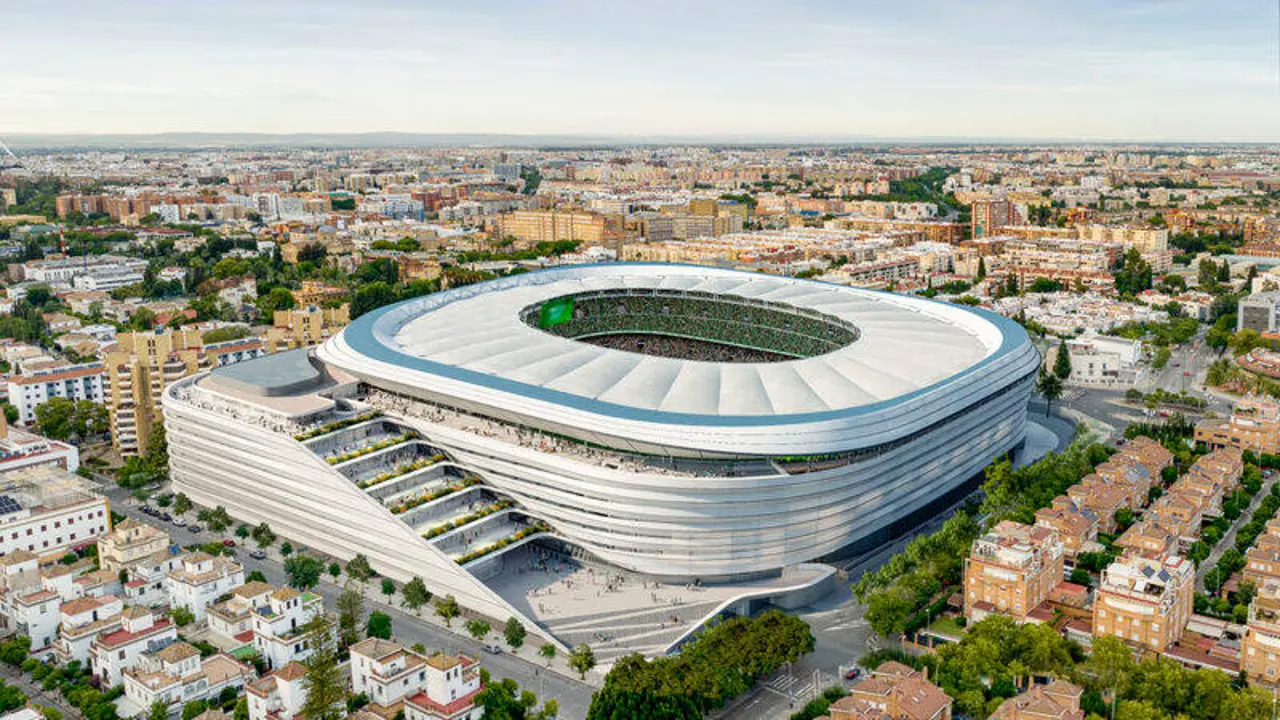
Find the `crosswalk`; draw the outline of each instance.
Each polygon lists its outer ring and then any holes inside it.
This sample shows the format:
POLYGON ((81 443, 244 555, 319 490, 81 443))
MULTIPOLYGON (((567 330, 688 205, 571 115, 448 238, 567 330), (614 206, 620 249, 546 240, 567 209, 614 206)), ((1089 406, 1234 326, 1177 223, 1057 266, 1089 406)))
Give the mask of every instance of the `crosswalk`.
POLYGON ((783 674, 766 683, 765 689, 788 699, 805 698, 815 691, 813 679, 802 683, 802 679, 790 674, 783 674))

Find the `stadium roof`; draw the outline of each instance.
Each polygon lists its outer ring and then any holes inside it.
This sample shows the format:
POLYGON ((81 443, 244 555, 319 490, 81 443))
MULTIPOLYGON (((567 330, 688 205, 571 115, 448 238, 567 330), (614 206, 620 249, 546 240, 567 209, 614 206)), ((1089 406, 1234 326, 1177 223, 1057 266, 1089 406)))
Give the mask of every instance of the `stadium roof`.
MULTIPOLYGON (((758 419, 845 413, 855 408, 878 406, 924 390, 978 366, 1008 348, 1011 321, 955 305, 822 283, 715 268, 662 264, 609 264, 576 266, 521 275, 415 299, 361 317, 343 333, 343 340, 356 352, 393 365, 553 402, 563 401, 598 412, 623 409, 627 417, 659 420, 664 416, 758 419), (706 362, 649 356, 593 345, 553 335, 523 323, 521 309, 565 294, 617 288, 653 288, 692 290, 764 300, 815 310, 849 321, 860 330, 859 339, 825 355, 774 363, 706 362)), ((1027 342, 1018 328, 1018 345, 1027 342)))

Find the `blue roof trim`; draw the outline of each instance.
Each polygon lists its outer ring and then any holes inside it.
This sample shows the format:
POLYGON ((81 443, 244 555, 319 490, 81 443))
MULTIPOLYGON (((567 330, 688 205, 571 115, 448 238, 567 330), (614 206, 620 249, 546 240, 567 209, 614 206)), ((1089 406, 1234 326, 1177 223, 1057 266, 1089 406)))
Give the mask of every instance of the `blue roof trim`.
MULTIPOLYGON (((744 427, 809 423, 843 419, 868 414, 903 403, 975 372, 1030 342, 1024 328, 1015 321, 985 309, 947 304, 978 315, 992 323, 1002 332, 1002 343, 996 351, 977 363, 947 378, 897 397, 845 409, 785 415, 710 415, 643 409, 602 401, 428 360, 401 352, 378 341, 376 334, 382 321, 399 309, 428 297, 447 305, 449 295, 471 295, 476 286, 465 286, 428 296, 421 296, 377 309, 356 319, 345 328, 342 335, 352 349, 375 360, 414 370, 587 412, 629 420, 667 424, 744 427)), ((559 273, 570 268, 583 269, 582 264, 563 268, 550 268, 482 283, 502 285, 509 281, 559 273)), ((667 267, 682 265, 674 263, 627 262, 589 265, 584 267, 652 266, 667 267)), ((748 275, 757 275, 747 271, 684 265, 719 272, 738 272, 748 275)), ((923 298, 917 299, 928 302, 942 302, 923 298)), ((809 280, 795 282, 819 282, 809 280)))

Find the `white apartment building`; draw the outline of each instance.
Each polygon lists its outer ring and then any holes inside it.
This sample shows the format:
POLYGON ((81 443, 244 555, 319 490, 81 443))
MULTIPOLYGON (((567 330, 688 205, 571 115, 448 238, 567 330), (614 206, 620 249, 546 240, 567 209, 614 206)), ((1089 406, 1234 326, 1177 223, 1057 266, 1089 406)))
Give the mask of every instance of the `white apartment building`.
POLYGON ((65 602, 61 605, 59 636, 54 645, 55 656, 61 665, 75 660, 83 664, 88 663, 92 642, 99 634, 115 632, 121 628, 121 614, 124 608, 122 600, 110 594, 99 597, 85 597, 65 602))
POLYGON ((249 720, 292 720, 299 715, 307 697, 307 692, 303 682, 307 669, 299 662, 290 662, 278 670, 248 685, 246 689, 249 713, 249 720))
POLYGON ((110 522, 107 499, 91 489, 89 481, 54 465, 41 465, 21 469, 5 474, 0 492, 0 556, 24 549, 43 557, 60 557, 70 549, 89 544, 108 532, 110 522))
POLYGON ((1068 383, 1097 386, 1132 385, 1137 379, 1137 366, 1142 356, 1141 342, 1124 338, 1101 335, 1093 330, 1087 330, 1082 336, 1064 341, 1064 345, 1059 345, 1059 352, 1065 346, 1070 357, 1072 372, 1067 379, 1068 383))
POLYGON ((91 273, 78 275, 73 279, 72 284, 75 289, 85 291, 108 291, 141 283, 145 280, 143 273, 126 267, 103 267, 91 273))
POLYGON ((58 637, 58 627, 61 619, 60 610, 62 601, 58 593, 41 587, 24 592, 6 593, 0 600, 0 626, 19 635, 25 635, 31 639, 30 656, 42 659, 52 656, 54 652, 54 644, 58 637))
POLYGON ((183 607, 191 611, 197 623, 206 617, 206 608, 219 597, 244 584, 244 574, 242 566, 226 556, 213 556, 203 552, 194 552, 181 557, 181 565, 168 573, 167 589, 172 607, 183 607))
POLYGON ((29 424, 36 419, 36 408, 52 398, 59 397, 75 400, 88 400, 100 404, 104 402, 105 383, 104 378, 104 366, 99 362, 39 370, 26 375, 11 377, 8 382, 8 400, 18 410, 20 422, 29 424))
POLYGON ((190 702, 217 697, 226 687, 241 689, 253 676, 253 670, 225 654, 216 654, 202 660, 198 648, 180 640, 157 650, 142 653, 133 667, 123 670, 124 694, 139 707, 148 708, 158 702, 167 706, 184 705, 190 702))
POLYGON ((105 254, 49 259, 35 260, 24 263, 23 267, 26 280, 38 283, 74 283, 77 278, 116 275, 124 271, 137 273, 139 283, 148 264, 146 260, 115 255, 105 254))
POLYGON ((307 625, 323 607, 321 598, 311 593, 300 593, 290 588, 282 588, 272 593, 266 606, 251 610, 253 617, 254 649, 266 662, 269 668, 281 668, 293 661, 304 661, 311 653, 309 634, 304 630, 307 625))
POLYGON ((109 533, 98 540, 98 556, 100 565, 103 569, 113 571, 128 570, 169 558, 170 539, 167 533, 157 527, 129 518, 120 523, 109 533))
POLYGON ((377 638, 369 638, 350 647, 350 663, 353 692, 366 694, 371 703, 383 707, 388 707, 425 688, 427 680, 427 670, 424 656, 406 648, 398 643, 377 638))
POLYGON ((10 428, 2 413, 0 416, 0 473, 27 467, 43 465, 54 465, 72 472, 79 468, 79 451, 75 446, 65 443, 51 440, 19 428, 10 428))
POLYGON ((171 619, 159 616, 151 610, 137 607, 128 607, 121 614, 122 625, 119 630, 97 636, 90 644, 90 670, 107 688, 121 683, 124 671, 134 666, 143 653, 161 649, 177 641, 177 630, 171 619))
POLYGON ((478 660, 464 656, 437 653, 426 658, 426 685, 421 691, 407 698, 404 707, 406 720, 481 720, 485 708, 476 706, 476 697, 482 690, 478 660))
POLYGON ((253 638, 253 611, 269 607, 271 595, 277 591, 271 585, 258 581, 253 581, 245 584, 231 592, 231 597, 225 601, 208 606, 207 617, 210 630, 228 639, 251 643, 253 638))

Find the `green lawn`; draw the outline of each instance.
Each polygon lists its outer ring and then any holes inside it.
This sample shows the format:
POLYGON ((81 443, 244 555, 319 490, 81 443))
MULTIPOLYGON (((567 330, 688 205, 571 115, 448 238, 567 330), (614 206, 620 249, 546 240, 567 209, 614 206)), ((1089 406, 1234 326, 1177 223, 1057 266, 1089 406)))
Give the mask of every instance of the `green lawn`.
POLYGON ((959 638, 964 634, 964 629, 957 623, 957 618, 944 616, 939 618, 928 626, 927 630, 936 634, 955 638, 959 638))

